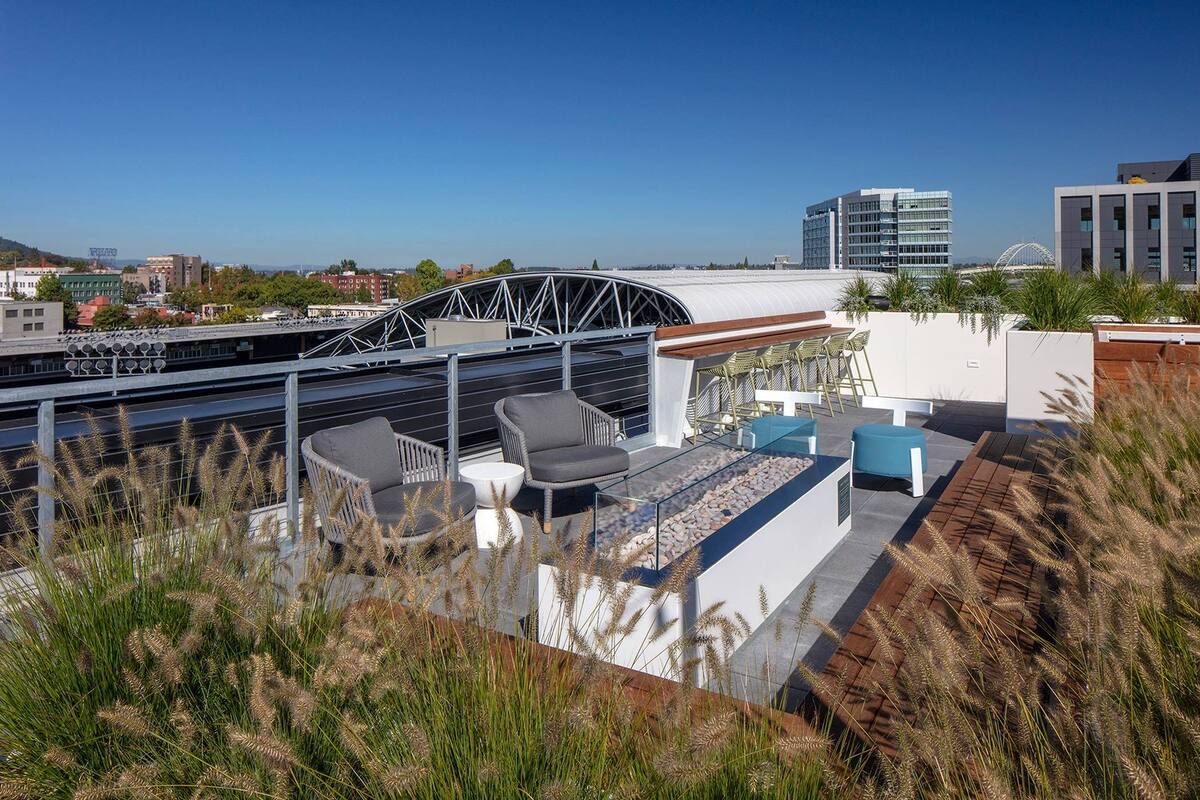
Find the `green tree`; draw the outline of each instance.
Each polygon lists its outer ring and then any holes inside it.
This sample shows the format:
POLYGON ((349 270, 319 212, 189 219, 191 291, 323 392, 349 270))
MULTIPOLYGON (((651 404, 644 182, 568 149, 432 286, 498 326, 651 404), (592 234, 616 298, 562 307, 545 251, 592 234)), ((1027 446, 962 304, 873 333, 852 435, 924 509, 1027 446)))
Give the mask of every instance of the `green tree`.
POLYGON ((146 293, 147 289, 143 284, 129 281, 122 281, 122 303, 129 304, 135 303, 140 295, 146 293))
POLYGON ((445 283, 443 271, 433 259, 424 259, 415 267, 415 277, 422 294, 441 288, 445 283))
POLYGON ((495 264, 489 271, 493 274, 497 275, 504 274, 508 274, 514 272, 515 267, 513 261, 508 258, 504 258, 495 264))
POLYGON ((104 331, 124 329, 133 327, 133 320, 129 318, 127 306, 120 304, 115 304, 101 307, 94 315, 92 321, 92 330, 104 331))
POLYGON ((414 274, 401 273, 390 277, 389 283, 389 295, 402 301, 414 299, 423 293, 420 283, 414 274))
POLYGON ((591 268, 592 270, 599 271, 600 269, 598 262, 598 260, 594 258, 593 261, 591 268))
POLYGON ((42 277, 38 282, 36 286, 34 299, 43 302, 61 302, 63 306, 64 324, 68 327, 74 327, 78 318, 78 309, 69 290, 63 284, 57 275, 50 274, 42 277))
POLYGON ((365 286, 361 286, 355 293, 354 299, 356 303, 370 303, 374 300, 370 289, 365 286))
POLYGON ((167 294, 167 303, 182 309, 193 312, 198 312, 203 304, 210 301, 200 287, 194 286, 181 287, 173 290, 167 294))

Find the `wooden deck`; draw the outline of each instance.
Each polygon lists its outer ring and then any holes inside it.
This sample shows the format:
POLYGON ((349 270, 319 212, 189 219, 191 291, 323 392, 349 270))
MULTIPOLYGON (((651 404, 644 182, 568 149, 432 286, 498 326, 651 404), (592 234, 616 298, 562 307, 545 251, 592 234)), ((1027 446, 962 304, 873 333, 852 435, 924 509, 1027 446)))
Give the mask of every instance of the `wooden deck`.
MULTIPOLYGON (((1021 601, 1031 616, 994 610, 992 618, 1016 636, 1028 653, 1034 646, 1034 626, 1041 610, 1044 572, 1025 555, 1010 532, 995 523, 992 511, 1015 511, 1014 486, 1024 485, 1045 508, 1052 495, 1047 466, 1030 436, 990 432, 983 435, 961 465, 925 520, 941 532, 953 551, 967 554, 980 583, 993 600, 1010 599, 1021 601)), ((816 687, 808 701, 808 713, 831 717, 835 730, 846 731, 883 754, 895 755, 897 721, 912 711, 876 688, 900 671, 905 655, 898 640, 889 643, 895 657, 885 656, 885 648, 862 613, 824 669, 825 686, 816 687)), ((913 575, 893 565, 866 608, 892 614, 910 601, 948 620, 954 610, 932 590, 916 586, 913 575)), ((908 547, 931 550, 932 536, 928 526, 923 525, 908 547)), ((908 632, 916 629, 912 618, 900 616, 899 622, 908 632)))

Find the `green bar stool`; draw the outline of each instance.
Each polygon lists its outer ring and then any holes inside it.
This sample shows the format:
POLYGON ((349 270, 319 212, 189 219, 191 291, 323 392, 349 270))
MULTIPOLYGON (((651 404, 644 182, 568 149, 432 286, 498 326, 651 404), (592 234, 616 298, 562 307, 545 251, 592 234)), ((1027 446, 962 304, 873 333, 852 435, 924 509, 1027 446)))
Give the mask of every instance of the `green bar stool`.
POLYGON ((872 369, 866 349, 869 342, 870 330, 863 330, 850 337, 847 343, 847 347, 851 352, 851 359, 856 375, 855 381, 861 389, 864 396, 868 394, 867 384, 870 383, 870 393, 877 396, 878 392, 872 369), (860 352, 866 367, 865 377, 859 358, 860 352))
POLYGON ((739 420, 756 417, 762 415, 754 397, 755 383, 759 357, 755 351, 750 350, 735 353, 725 364, 731 394, 734 399, 733 404, 734 428, 739 427, 739 420))
MULTIPOLYGON (((827 392, 837 396, 840 411, 845 412, 841 390, 846 384, 842 377, 842 366, 845 360, 846 346, 849 336, 848 334, 837 334, 828 338, 824 345, 825 372, 827 392)), ((857 404, 858 400, 857 389, 851 380, 849 385, 857 404)), ((832 397, 829 403, 832 410, 832 397)))
POLYGON ((791 357, 792 348, 790 344, 781 344, 768 347, 756 360, 755 388, 792 390, 791 375, 787 368, 791 357), (761 376, 763 385, 759 387, 758 380, 761 376))
POLYGON ((692 443, 696 444, 701 423, 710 423, 722 427, 736 420, 733 398, 734 394, 729 390, 728 367, 738 354, 733 354, 720 364, 705 368, 695 368, 694 373, 694 387, 692 405, 692 443), (707 379, 705 391, 716 391, 716 399, 713 405, 713 413, 709 415, 701 414, 701 407, 703 400, 701 386, 702 379, 707 379), (728 409, 722 399, 726 393, 731 400, 728 409), (724 418, 729 415, 729 422, 724 418))
POLYGON ((795 366, 798 389, 805 392, 820 390, 825 394, 829 407, 830 416, 833 416, 832 398, 829 397, 828 384, 822 359, 826 339, 822 337, 802 340, 792 352, 795 366), (810 369, 813 376, 810 381, 810 369))

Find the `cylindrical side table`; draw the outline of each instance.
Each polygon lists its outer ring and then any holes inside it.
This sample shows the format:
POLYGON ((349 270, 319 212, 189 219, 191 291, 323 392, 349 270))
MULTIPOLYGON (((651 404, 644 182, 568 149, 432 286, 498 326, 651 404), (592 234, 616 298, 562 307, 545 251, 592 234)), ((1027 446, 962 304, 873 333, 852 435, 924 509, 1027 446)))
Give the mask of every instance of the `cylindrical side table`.
POLYGON ((501 518, 505 518, 514 537, 522 536, 522 524, 519 516, 509 505, 524 484, 524 469, 521 465, 504 462, 485 462, 463 466, 460 470, 460 479, 475 486, 477 508, 475 516, 475 525, 478 547, 482 549, 496 547, 503 529, 501 518), (497 497, 502 502, 502 508, 495 507, 497 497))

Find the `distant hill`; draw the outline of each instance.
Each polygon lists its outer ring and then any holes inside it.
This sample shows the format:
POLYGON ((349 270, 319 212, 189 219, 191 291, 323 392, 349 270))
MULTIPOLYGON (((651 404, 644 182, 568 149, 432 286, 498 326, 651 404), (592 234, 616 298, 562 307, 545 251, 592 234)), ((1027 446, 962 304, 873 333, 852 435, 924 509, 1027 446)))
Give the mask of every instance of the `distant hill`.
POLYGON ((68 261, 77 260, 47 251, 43 251, 35 247, 10 239, 0 237, 0 253, 3 253, 15 251, 21 254, 22 259, 41 256, 54 263, 64 263, 68 261))

